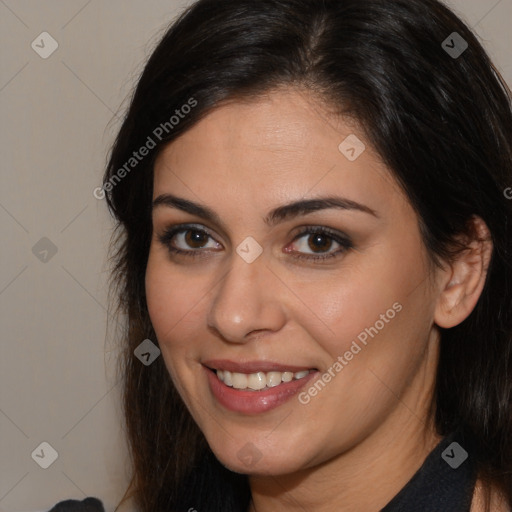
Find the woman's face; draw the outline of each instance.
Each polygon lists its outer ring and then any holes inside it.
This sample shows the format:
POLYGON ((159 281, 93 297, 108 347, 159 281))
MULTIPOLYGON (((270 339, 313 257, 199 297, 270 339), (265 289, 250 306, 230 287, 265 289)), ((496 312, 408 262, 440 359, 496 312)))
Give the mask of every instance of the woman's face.
POLYGON ((146 275, 147 303, 164 361, 179 392, 217 457, 233 471, 256 474, 285 474, 330 461, 388 428, 397 433, 409 421, 417 430, 431 392, 437 336, 432 323, 437 296, 429 276, 428 258, 420 236, 416 213, 358 127, 330 117, 312 97, 295 90, 279 90, 264 99, 222 105, 169 145, 157 158, 154 173, 153 233, 146 275))

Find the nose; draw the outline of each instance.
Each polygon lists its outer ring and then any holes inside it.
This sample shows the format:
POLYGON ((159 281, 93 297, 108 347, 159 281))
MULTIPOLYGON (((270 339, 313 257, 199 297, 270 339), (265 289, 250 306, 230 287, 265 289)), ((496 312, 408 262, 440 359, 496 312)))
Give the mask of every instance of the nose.
POLYGON ((226 341, 232 343, 246 343, 249 339, 249 335, 255 331, 270 331, 274 332, 280 330, 286 322, 286 316, 282 285, 276 277, 267 266, 263 255, 249 264, 236 254, 234 254, 227 273, 215 289, 208 315, 207 321, 209 329, 214 331, 226 341))

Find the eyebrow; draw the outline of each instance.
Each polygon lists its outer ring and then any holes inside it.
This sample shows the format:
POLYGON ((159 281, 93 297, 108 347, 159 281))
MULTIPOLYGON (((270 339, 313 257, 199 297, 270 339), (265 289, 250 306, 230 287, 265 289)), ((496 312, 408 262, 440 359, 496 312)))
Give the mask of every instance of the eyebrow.
MULTIPOLYGON (((367 206, 346 198, 335 196, 324 197, 301 200, 280 206, 270 211, 264 219, 264 222, 270 227, 295 217, 326 209, 337 209, 361 212, 371 215, 379 219, 379 217, 376 211, 367 206)), ((153 209, 162 206, 178 209, 187 213, 197 216, 215 223, 223 227, 224 225, 217 213, 205 206, 170 194, 160 194, 153 202, 153 209)))

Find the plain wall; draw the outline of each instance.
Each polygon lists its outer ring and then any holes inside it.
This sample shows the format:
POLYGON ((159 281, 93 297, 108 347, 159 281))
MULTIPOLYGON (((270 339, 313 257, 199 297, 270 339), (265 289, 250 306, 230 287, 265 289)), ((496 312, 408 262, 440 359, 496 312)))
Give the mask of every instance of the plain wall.
MULTIPOLYGON (((107 511, 112 510, 125 489, 129 472, 129 461, 123 439, 115 366, 118 352, 112 347, 105 351, 107 312, 107 250, 112 224, 103 201, 95 198, 92 191, 100 185, 107 154, 119 123, 118 117, 147 56, 170 21, 190 2, 171 0, 1 0, 0 5, 1 48, 0 55, 1 166, 0 223, 2 234, 0 276, 1 348, 0 373, 0 510, 11 512, 46 510, 62 499, 96 496, 103 500, 107 511), (58 457, 48 469, 41 469, 30 455, 44 441, 58 451, 58 457), (43 45, 38 37, 45 30, 59 43, 56 51, 44 60, 30 45, 35 40, 40 52, 51 48, 48 38, 43 45)), ((512 0, 458 0, 449 3, 478 34, 508 83, 512 84, 511 30, 512 0)))

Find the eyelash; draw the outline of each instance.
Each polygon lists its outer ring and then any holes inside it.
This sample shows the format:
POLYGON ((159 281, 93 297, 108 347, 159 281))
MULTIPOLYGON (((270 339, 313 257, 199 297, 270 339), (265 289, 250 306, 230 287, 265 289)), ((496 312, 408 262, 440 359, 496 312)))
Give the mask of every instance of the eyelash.
MULTIPOLYGON (((349 238, 327 228, 323 227, 309 227, 296 235, 292 241, 293 242, 307 235, 319 234, 326 236, 339 244, 341 248, 334 252, 328 253, 324 255, 308 255, 300 253, 294 253, 292 257, 303 260, 311 260, 315 261, 322 260, 326 260, 334 257, 338 257, 342 254, 353 248, 353 243, 349 238)), ((158 238, 159 242, 167 248, 169 252, 178 255, 183 255, 189 257, 202 257, 203 250, 185 250, 174 247, 171 244, 172 239, 178 234, 189 231, 193 231, 198 233, 205 234, 211 238, 213 238, 206 230, 189 225, 180 225, 165 230, 158 238)))

